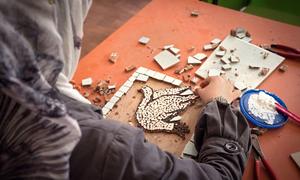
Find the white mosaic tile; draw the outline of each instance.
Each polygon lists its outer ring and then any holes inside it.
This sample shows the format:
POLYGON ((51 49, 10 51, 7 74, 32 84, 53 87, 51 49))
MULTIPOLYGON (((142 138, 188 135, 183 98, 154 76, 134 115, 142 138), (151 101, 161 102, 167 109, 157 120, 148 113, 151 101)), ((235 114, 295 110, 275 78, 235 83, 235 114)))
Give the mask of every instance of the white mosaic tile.
POLYGON ((141 74, 135 79, 138 81, 146 82, 149 78, 149 76, 142 74, 141 74))
POLYGON ((175 65, 175 64, 179 63, 179 59, 170 52, 166 50, 165 50, 161 52, 154 57, 154 59, 160 66, 163 70, 167 69, 175 65))

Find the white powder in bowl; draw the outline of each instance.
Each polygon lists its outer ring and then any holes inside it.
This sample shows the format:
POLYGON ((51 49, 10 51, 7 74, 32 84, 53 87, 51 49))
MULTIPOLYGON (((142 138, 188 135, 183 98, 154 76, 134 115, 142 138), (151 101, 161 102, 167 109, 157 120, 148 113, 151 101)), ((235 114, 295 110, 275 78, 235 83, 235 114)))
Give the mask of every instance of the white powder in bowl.
POLYGON ((275 104, 276 100, 271 96, 270 96, 264 92, 259 92, 258 94, 254 94, 250 95, 248 102, 248 106, 250 113, 257 117, 261 118, 265 123, 273 125, 276 115, 278 115, 278 113, 275 108, 275 104))

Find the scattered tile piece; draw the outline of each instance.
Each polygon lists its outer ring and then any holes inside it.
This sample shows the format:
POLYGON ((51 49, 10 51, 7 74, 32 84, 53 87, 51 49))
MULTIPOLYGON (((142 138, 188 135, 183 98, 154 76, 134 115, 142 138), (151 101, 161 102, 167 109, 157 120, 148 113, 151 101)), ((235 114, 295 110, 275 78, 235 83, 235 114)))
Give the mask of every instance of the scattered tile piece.
POLYGON ((247 87, 243 82, 237 81, 234 83, 234 87, 239 90, 242 91, 246 89, 247 87))
POLYGON ((117 52, 113 52, 110 54, 109 61, 111 61, 109 62, 116 63, 117 60, 119 56, 117 52))
POLYGON ((194 76, 191 80, 191 81, 193 84, 197 84, 199 80, 199 78, 195 77, 194 76))
POLYGON ((223 57, 220 59, 222 63, 226 64, 230 64, 230 60, 229 62, 228 58, 223 57))
POLYGON ((214 54, 218 57, 223 57, 226 53, 226 51, 220 51, 222 50, 218 51, 214 54))
POLYGON ((183 74, 183 76, 182 77, 184 82, 189 82, 191 78, 191 75, 189 74, 183 74))
POLYGON ((149 43, 150 39, 149 37, 143 36, 139 39, 139 43, 145 45, 148 43, 149 43))
POLYGON ((146 82, 149 78, 149 76, 142 74, 141 74, 135 79, 138 81, 146 82))
POLYGON ((183 118, 180 116, 175 116, 177 117, 173 117, 170 121, 170 122, 174 122, 179 121, 183 118))
POLYGON ((216 76, 220 76, 221 72, 219 70, 215 69, 211 69, 208 71, 208 75, 209 77, 216 76))
POLYGON ((194 73, 203 79, 206 79, 208 76, 208 72, 205 70, 198 70, 194 73))
POLYGON ((185 145, 183 152, 183 154, 188 156, 195 157, 199 154, 198 153, 196 149, 194 144, 190 141, 185 145))
POLYGON ((213 39, 210 43, 213 44, 217 44, 221 43, 221 40, 218 38, 213 39))
POLYGON ((176 79, 171 83, 176 86, 180 86, 182 83, 182 81, 178 79, 176 79))
POLYGON ((193 69, 193 65, 189 64, 184 67, 184 72, 186 72, 192 69, 193 69))
POLYGON ((227 64, 226 64, 222 66, 222 69, 225 71, 231 70, 231 65, 227 64))
POLYGON ((215 49, 218 45, 219 44, 206 44, 205 46, 204 44, 203 50, 207 51, 215 49))
POLYGON ((171 44, 169 45, 165 45, 163 48, 163 50, 167 50, 175 46, 173 45, 175 44, 171 44))
POLYGON ((199 12, 197 11, 192 11, 190 15, 193 17, 198 17, 199 16, 199 12))
POLYGON ((92 85, 93 80, 92 79, 90 76, 89 78, 83 79, 82 82, 82 86, 88 86, 92 85))
POLYGON ((266 73, 268 73, 270 69, 268 68, 261 68, 263 69, 259 72, 259 76, 264 76, 268 74, 266 73))
POLYGON ((240 62, 240 61, 239 57, 233 55, 229 57, 229 58, 231 62, 232 63, 236 63, 240 62))
POLYGON ((246 35, 244 32, 240 32, 242 33, 237 33, 236 36, 237 38, 242 39, 247 36, 246 35))
POLYGON ((260 66, 255 65, 251 64, 249 65, 249 69, 260 69, 260 66))
POLYGON ((180 49, 173 47, 169 48, 168 50, 175 55, 178 55, 180 53, 180 49))
POLYGON ((192 90, 188 89, 187 90, 181 93, 180 95, 193 95, 194 93, 192 90))
POLYGON ((201 61, 200 61, 195 58, 191 56, 188 56, 188 64, 196 65, 201 64, 201 61))
POLYGON ((136 66, 132 65, 125 67, 125 72, 130 72, 135 69, 136 69, 136 66))
POLYGON ((155 61, 160 65, 163 70, 164 70, 173 66, 179 62, 179 59, 171 53, 169 51, 165 50, 161 52, 154 57, 155 61))
POLYGON ((280 72, 286 72, 288 68, 288 66, 286 65, 281 65, 279 69, 280 72))
POLYGON ((193 57, 198 60, 201 61, 207 58, 207 55, 202 53, 198 53, 193 56, 193 57))

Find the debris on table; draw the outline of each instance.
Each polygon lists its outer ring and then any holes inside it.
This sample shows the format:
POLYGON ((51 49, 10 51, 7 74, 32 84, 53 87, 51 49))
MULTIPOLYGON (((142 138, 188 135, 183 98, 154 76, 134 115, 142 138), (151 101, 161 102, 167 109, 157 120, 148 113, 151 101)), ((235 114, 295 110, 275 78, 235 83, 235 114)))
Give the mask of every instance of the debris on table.
POLYGON ((179 62, 179 59, 170 52, 167 50, 165 50, 161 52, 154 57, 154 59, 160 66, 163 70, 164 70, 173 66, 179 62))
POLYGON ((207 58, 207 55, 202 53, 198 53, 194 55, 193 58, 197 59, 197 60, 201 61, 207 58))
POLYGON ((214 39, 209 43, 214 44, 219 44, 223 41, 218 38, 216 38, 214 39))
POLYGON ((134 70, 135 68, 136 70, 136 66, 132 65, 125 67, 125 72, 130 72, 134 70))
POLYGON ((143 36, 139 39, 139 43, 145 45, 149 43, 150 39, 149 37, 143 36))
POLYGON ((261 68, 263 69, 259 72, 259 76, 263 76, 267 75, 270 69, 268 68, 261 68))
POLYGON ((236 81, 234 84, 234 87, 239 90, 242 91, 246 89, 247 87, 244 83, 240 81, 236 81))
POLYGON ((114 92, 115 90, 115 85, 110 85, 109 86, 109 81, 105 80, 102 80, 98 82, 94 90, 96 92, 100 94, 101 95, 110 94, 114 92), (110 86, 110 88, 108 87, 110 86))
POLYGON ((114 84, 110 85, 108 85, 108 89, 111 90, 115 90, 116 89, 116 85, 114 84))
POLYGON ((199 12, 194 10, 195 11, 192 11, 190 15, 193 17, 198 17, 199 16, 199 12))
POLYGON ((202 62, 192 56, 188 56, 188 63, 187 61, 188 64, 197 65, 201 64, 202 62))
POLYGON ((260 69, 260 66, 255 65, 251 64, 249 65, 249 69, 260 69))
POLYGON ((227 59, 229 58, 223 57, 219 60, 224 64, 230 64, 230 61, 227 59))
POLYGON ((232 65, 226 64, 222 66, 222 69, 225 71, 231 70, 232 67, 230 66, 232 65))
POLYGON ((195 77, 194 76, 191 80, 191 83, 196 84, 199 82, 199 78, 195 77))
POLYGON ((110 54, 109 61, 112 63, 116 63, 117 60, 119 56, 117 52, 113 52, 110 54))
POLYGON ((218 51, 214 54, 218 57, 223 57, 226 53, 226 51, 218 50, 220 51, 218 51))
POLYGON ((193 52, 195 49, 194 45, 193 47, 192 45, 190 48, 189 47, 187 51, 189 52, 193 52))
POLYGON ((89 78, 83 79, 81 85, 84 86, 88 86, 92 85, 93 80, 92 79, 90 76, 89 78))
POLYGON ((233 55, 229 57, 229 59, 231 62, 232 63, 236 63, 240 62, 240 58, 234 55, 233 55))
POLYGON ((206 44, 205 46, 204 44, 203 50, 207 51, 215 49, 218 45, 219 44, 206 44))
POLYGON ((286 72, 288 68, 288 66, 286 65, 282 65, 279 67, 279 71, 282 72, 286 72))
POLYGON ((193 69, 193 65, 189 64, 184 67, 184 72, 186 72, 192 69, 193 69))

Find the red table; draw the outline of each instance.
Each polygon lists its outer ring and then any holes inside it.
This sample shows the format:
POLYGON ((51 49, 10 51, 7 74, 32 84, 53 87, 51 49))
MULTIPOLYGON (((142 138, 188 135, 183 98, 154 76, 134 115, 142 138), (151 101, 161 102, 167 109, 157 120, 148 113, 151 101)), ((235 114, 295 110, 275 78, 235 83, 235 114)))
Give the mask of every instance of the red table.
MULTIPOLYGON (((189 54, 187 49, 194 45, 196 49, 192 54, 196 52, 201 52, 203 45, 209 42, 214 38, 222 38, 226 37, 231 29, 237 27, 245 27, 252 35, 254 44, 269 43, 279 43, 298 48, 300 48, 300 27, 290 25, 239 12, 205 3, 194 0, 154 0, 142 10, 82 59, 74 79, 78 82, 87 77, 92 77, 95 81, 109 78, 119 86, 132 74, 130 73, 125 73, 124 68, 129 65, 144 66, 161 72, 160 68, 153 60, 153 56, 157 54, 162 46, 169 44, 174 44, 181 49, 181 62, 175 67, 163 72, 175 77, 173 72, 176 68, 184 66, 186 59, 189 54), (118 52, 120 56, 117 63, 113 64, 108 61, 109 54, 114 51, 118 52), (144 35, 150 37, 151 40, 147 47, 138 44, 138 39, 144 35), (200 13, 199 17, 191 17, 190 12, 197 9, 200 13)), ((289 121, 284 127, 276 130, 271 130, 260 137, 261 145, 265 155, 269 160, 271 165, 278 175, 279 179, 300 179, 300 172, 294 162, 290 159, 289 154, 300 150, 300 127, 289 121)), ((288 72, 282 73, 276 70, 259 88, 274 92, 284 100, 290 110, 300 114, 300 60, 292 60, 288 59, 283 63, 288 66, 288 72)), ((253 179, 253 158, 250 159, 243 179, 253 179)))

